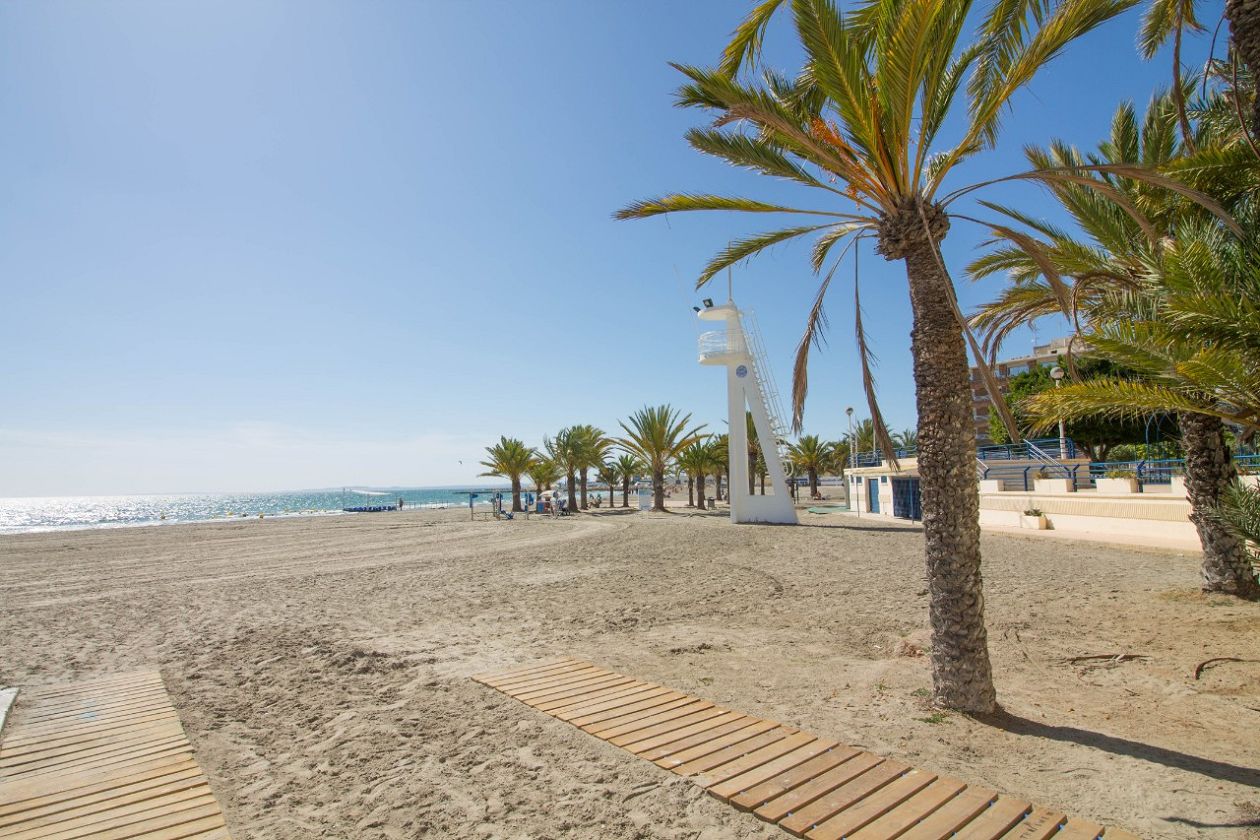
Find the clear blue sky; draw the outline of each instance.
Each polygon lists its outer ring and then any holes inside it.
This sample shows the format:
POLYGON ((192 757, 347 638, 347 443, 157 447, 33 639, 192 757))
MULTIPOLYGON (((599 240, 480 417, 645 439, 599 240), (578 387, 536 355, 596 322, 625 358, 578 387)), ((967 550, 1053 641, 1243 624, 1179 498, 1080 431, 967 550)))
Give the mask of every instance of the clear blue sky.
MULTIPOLYGON (((720 429, 724 404, 723 375, 695 364, 694 276, 725 239, 774 223, 716 215, 615 223, 610 213, 630 200, 675 189, 817 199, 693 153, 680 136, 703 115, 672 107, 677 77, 667 60, 710 65, 747 4, 734 2, 108 2, 29 1, 0 4, 0 354, 0 496, 300 488, 352 484, 447 484, 474 480, 482 447, 504 432, 534 443, 568 422, 591 422, 607 428, 644 403, 671 402, 720 429)), ((1146 99, 1167 77, 1168 61, 1142 64, 1134 47, 1137 16, 1130 13, 1077 45, 1017 101, 1000 149, 971 170, 972 177, 1017 171, 1021 145, 1057 136, 1089 146, 1104 134, 1117 101, 1146 99)), ((736 271, 735 299, 758 314, 777 379, 786 387, 794 347, 816 284, 802 247, 784 246, 736 271)), ((862 262, 867 321, 879 359, 880 395, 892 427, 914 423, 904 273, 867 252, 862 262)), ((864 415, 852 342, 851 282, 833 287, 831 345, 813 362, 806 430, 839 437, 849 403, 864 415)), ((766 57, 788 71, 798 64, 786 15, 771 40, 766 57)), ((945 254, 958 275, 981 234, 957 225, 945 254)), ((1004 192, 1038 214, 1052 209, 1034 187, 1004 192)), ((998 286, 964 287, 963 303, 978 304, 998 286)), ((1187 60, 1202 61, 1207 41, 1198 40, 1187 60)))

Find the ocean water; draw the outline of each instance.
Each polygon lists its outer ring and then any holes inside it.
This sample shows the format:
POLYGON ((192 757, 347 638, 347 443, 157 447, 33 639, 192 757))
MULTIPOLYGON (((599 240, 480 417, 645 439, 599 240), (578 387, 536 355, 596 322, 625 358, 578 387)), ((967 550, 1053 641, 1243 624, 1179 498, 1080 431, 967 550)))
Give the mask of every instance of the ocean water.
POLYGON ((489 505, 492 493, 501 491, 507 499, 511 490, 503 488, 469 487, 444 487, 440 488, 392 488, 363 493, 342 489, 269 493, 0 498, 0 534, 62 530, 164 525, 187 522, 283 516, 350 515, 341 513, 344 506, 393 505, 402 497, 406 508, 455 508, 468 506, 468 492, 481 492, 474 504, 489 505))

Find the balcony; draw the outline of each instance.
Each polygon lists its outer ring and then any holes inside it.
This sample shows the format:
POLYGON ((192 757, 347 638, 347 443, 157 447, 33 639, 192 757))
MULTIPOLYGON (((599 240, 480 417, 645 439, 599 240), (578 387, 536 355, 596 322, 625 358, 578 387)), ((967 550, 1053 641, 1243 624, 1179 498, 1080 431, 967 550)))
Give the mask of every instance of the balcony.
POLYGON ((698 343, 699 360, 701 364, 725 364, 738 358, 747 356, 747 347, 740 333, 733 336, 727 330, 708 331, 700 335, 698 343))

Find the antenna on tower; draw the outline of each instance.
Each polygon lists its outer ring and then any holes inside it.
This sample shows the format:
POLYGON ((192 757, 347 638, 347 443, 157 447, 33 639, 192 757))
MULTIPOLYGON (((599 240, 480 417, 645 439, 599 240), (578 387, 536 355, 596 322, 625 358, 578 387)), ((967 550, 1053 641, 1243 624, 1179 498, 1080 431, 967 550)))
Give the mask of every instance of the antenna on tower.
POLYGON ((730 266, 728 266, 728 303, 733 302, 733 289, 732 270, 730 266))

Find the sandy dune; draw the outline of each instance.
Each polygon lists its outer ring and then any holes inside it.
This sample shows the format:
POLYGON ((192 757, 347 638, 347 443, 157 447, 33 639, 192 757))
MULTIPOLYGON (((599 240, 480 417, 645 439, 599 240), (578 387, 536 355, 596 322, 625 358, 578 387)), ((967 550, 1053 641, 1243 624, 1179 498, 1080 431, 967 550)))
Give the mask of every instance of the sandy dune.
POLYGON ((720 517, 606 513, 561 520, 467 522, 465 512, 448 511, 0 537, 0 683, 33 684, 141 666, 160 667, 237 838, 502 837, 739 838, 788 836, 699 792, 693 785, 469 680, 477 672, 559 655, 574 655, 710 699, 1153 837, 1260 837, 1260 664, 1227 662, 1192 677, 1196 664, 1211 657, 1260 658, 1260 606, 1198 595, 1195 557, 986 534, 985 566, 991 646, 1005 717, 983 723, 927 708, 926 605, 919 530, 840 515, 810 518, 810 527, 732 527, 720 517), (1070 657, 1120 653, 1140 655, 1122 662, 1070 657))

